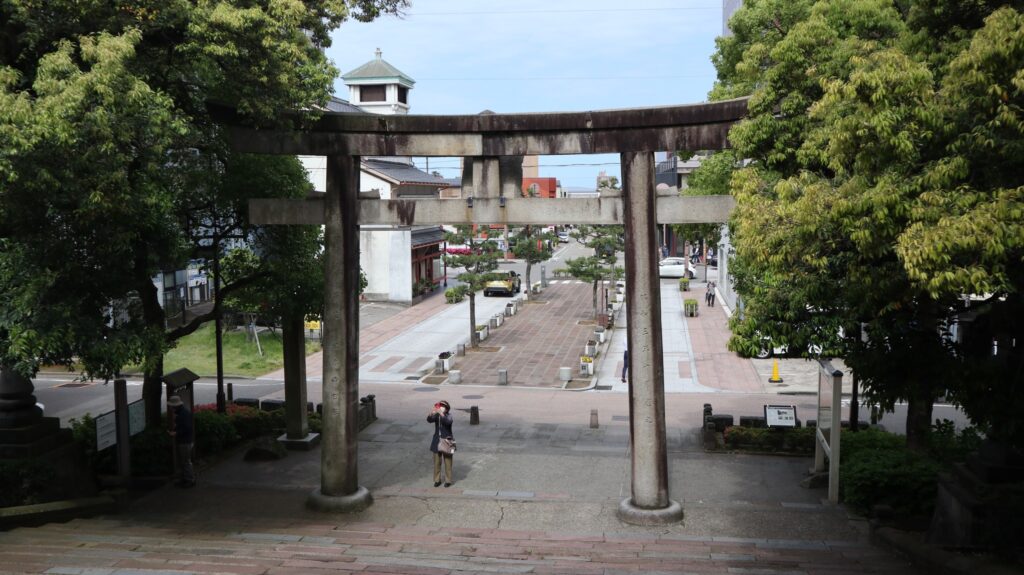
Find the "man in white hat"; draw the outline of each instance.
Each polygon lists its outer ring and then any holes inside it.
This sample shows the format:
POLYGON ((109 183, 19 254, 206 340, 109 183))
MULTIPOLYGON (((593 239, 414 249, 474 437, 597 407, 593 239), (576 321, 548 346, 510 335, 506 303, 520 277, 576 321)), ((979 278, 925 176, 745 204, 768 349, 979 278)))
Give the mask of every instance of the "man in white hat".
POLYGON ((175 485, 179 487, 188 488, 195 486, 195 477, 191 458, 194 439, 194 425, 193 414, 184 404, 180 397, 175 395, 168 398, 167 403, 171 427, 169 432, 173 439, 177 457, 179 475, 175 485))

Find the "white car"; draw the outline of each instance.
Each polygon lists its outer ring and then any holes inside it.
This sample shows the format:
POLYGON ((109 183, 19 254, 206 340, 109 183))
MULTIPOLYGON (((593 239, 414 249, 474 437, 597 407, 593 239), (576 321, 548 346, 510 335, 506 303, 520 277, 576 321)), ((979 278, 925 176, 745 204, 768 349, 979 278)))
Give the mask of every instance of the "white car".
POLYGON ((696 276, 696 271, 692 264, 689 264, 683 257, 670 257, 664 259, 659 262, 659 277, 684 278, 682 277, 693 278, 696 276))

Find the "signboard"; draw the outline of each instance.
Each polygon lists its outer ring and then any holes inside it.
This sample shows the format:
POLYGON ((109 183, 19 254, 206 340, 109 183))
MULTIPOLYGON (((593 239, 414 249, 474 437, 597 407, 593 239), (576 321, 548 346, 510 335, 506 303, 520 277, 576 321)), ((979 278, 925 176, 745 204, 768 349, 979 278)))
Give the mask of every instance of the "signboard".
POLYGON ((129 435, 133 436, 136 435, 144 430, 146 425, 145 416, 145 406, 143 400, 139 400, 128 405, 129 435))
POLYGON ((319 330, 321 326, 321 322, 317 320, 311 321, 304 321, 305 329, 310 330, 319 330))
POLYGON ((843 373, 833 367, 828 360, 819 359, 818 396, 817 408, 818 414, 817 428, 815 434, 816 439, 814 472, 823 472, 826 468, 826 457, 828 460, 828 475, 829 483, 828 500, 833 503, 838 503, 839 485, 841 395, 843 373))
POLYGON ((767 427, 796 428, 796 407, 791 405, 764 405, 765 420, 767 427))
POLYGON ((96 429, 97 451, 100 451, 117 443, 116 427, 116 416, 114 411, 95 417, 96 429))

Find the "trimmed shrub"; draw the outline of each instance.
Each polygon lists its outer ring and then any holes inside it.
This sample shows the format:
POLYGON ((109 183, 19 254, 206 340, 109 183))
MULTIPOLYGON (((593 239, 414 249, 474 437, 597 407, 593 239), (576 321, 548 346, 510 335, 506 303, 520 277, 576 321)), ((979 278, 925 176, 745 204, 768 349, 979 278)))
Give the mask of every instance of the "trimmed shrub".
POLYGON ((814 453, 814 429, 810 428, 777 429, 761 428, 750 428, 737 426, 727 427, 724 433, 725 443, 728 448, 735 449, 802 454, 814 453))
POLYGON ((195 444, 196 452, 201 456, 213 455, 222 451, 239 440, 240 436, 229 418, 214 411, 202 410, 194 414, 195 432, 195 444))
MULTIPOLYGON (((904 449, 864 449, 857 451, 848 458, 843 454, 843 463, 840 467, 840 489, 842 500, 854 510, 867 514, 873 505, 883 504, 890 505, 899 515, 922 515, 931 513, 934 507, 937 488, 937 477, 940 467, 938 463, 904 449)), ((848 437, 844 433, 843 442, 848 437)))
POLYGON ((254 408, 242 406, 232 406, 235 408, 228 410, 228 420, 242 439, 249 439, 275 433, 285 428, 285 419, 283 410, 268 412, 259 411, 254 408))
POLYGON ((864 452, 884 450, 905 450, 906 442, 906 437, 876 429, 870 429, 853 432, 844 429, 840 438, 841 443, 840 447, 842 464, 845 464, 864 452))
POLYGON ((445 291, 446 303, 458 303, 464 300, 468 290, 467 286, 462 285, 446 289, 445 291))

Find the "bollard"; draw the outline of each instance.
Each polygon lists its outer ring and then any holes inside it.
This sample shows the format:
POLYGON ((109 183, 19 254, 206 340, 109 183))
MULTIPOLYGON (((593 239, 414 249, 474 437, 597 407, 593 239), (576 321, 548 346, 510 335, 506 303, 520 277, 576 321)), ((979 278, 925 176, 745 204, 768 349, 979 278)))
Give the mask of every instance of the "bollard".
POLYGON ((227 384, 227 402, 229 403, 233 402, 233 384, 229 382, 227 384))
POLYGON ((457 348, 456 352, 457 356, 465 356, 465 353, 466 345, 462 343, 458 344, 457 343, 457 348))
POLYGON ((510 304, 507 304, 504 309, 504 316, 507 317, 511 317, 512 313, 512 308, 514 307, 510 304))
POLYGON ((572 367, 559 367, 559 377, 560 381, 567 382, 571 380, 572 371, 572 367))
POLYGON ((592 409, 590 416, 590 428, 595 429, 599 428, 598 409, 592 409))
POLYGON ((470 425, 479 425, 479 410, 478 406, 474 405, 470 407, 470 425))
POLYGON ((498 327, 497 320, 496 318, 492 317, 489 321, 489 325, 490 329, 495 329, 498 327))
POLYGON ((461 370, 457 370, 453 369, 448 372, 449 376, 449 383, 458 384, 462 382, 461 370))
POLYGON ((498 385, 508 385, 508 378, 507 369, 502 368, 498 370, 498 385))

